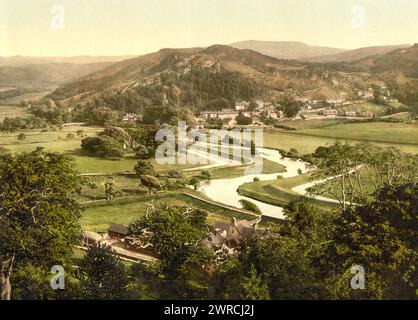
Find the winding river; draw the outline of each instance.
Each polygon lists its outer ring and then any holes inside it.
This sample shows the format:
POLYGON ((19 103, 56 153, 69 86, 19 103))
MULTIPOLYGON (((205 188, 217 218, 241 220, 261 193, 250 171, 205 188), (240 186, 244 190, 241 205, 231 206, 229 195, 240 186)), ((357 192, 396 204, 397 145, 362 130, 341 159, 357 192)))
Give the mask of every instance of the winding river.
MULTIPOLYGON (((281 156, 279 152, 275 150, 261 148, 256 151, 264 158, 282 165, 286 168, 286 172, 279 172, 271 174, 251 174, 235 178, 217 179, 211 180, 204 183, 200 186, 198 190, 213 200, 221 203, 239 208, 241 208, 239 200, 244 199, 248 200, 255 204, 260 208, 262 215, 281 219, 285 218, 283 214, 283 208, 265 203, 243 196, 239 195, 237 191, 239 187, 245 183, 252 182, 256 176, 261 181, 272 180, 276 179, 279 174, 284 178, 290 178, 298 175, 298 169, 302 170, 302 174, 309 171, 307 163, 299 160, 295 160, 281 156)), ((303 189, 296 192, 306 195, 306 190, 303 189)))

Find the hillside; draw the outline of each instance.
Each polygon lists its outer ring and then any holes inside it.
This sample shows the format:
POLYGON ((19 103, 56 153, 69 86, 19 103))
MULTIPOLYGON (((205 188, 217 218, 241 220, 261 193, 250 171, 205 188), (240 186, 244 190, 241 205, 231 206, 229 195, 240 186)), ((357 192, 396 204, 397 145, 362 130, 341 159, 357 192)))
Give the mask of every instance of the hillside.
POLYGON ((63 57, 40 57, 20 56, 0 57, 0 66, 21 66, 28 65, 49 64, 56 63, 79 64, 88 64, 108 62, 116 62, 128 59, 134 56, 85 56, 63 57))
POLYGON ((237 100, 247 100, 258 98, 268 101, 274 101, 284 94, 306 97, 315 100, 324 100, 341 97, 348 99, 358 99, 357 91, 366 90, 371 87, 392 87, 397 98, 405 94, 405 99, 400 99, 405 103, 415 99, 406 88, 416 88, 415 78, 410 78, 418 60, 418 48, 414 47, 395 51, 378 57, 370 57, 352 62, 324 63, 314 63, 277 59, 249 49, 242 50, 222 45, 216 45, 206 48, 174 49, 163 49, 157 52, 122 61, 59 87, 49 97, 64 106, 92 104, 97 107, 105 107, 122 112, 142 112, 148 107, 170 106, 180 110, 184 108, 196 112, 208 109, 218 109, 230 107, 237 100))
POLYGON ((314 62, 324 63, 329 62, 347 62, 354 61, 362 59, 369 57, 375 57, 387 54, 388 53, 397 49, 402 49, 410 47, 407 43, 402 45, 378 46, 367 47, 358 49, 345 51, 340 53, 328 55, 312 57, 307 59, 308 60, 314 62))
POLYGON ((231 44, 231 46, 240 49, 248 49, 260 52, 260 53, 281 59, 290 59, 303 60, 314 57, 338 54, 347 51, 344 49, 333 48, 327 47, 313 46, 305 44, 301 42, 283 41, 261 41, 251 40, 249 41, 244 41, 238 42, 231 44))
POLYGON ((48 88, 64 84, 66 82, 72 81, 91 73, 109 66, 112 62, 101 62, 103 63, 83 64, 57 63, 40 64, 19 66, 4 66, 0 67, 0 87, 29 88, 48 88))
POLYGON ((282 62, 275 58, 263 55, 257 52, 249 50, 240 50, 227 46, 215 45, 208 48, 174 49, 163 49, 158 52, 123 61, 63 86, 55 91, 51 96, 57 100, 65 100, 73 97, 83 101, 100 95, 119 94, 125 96, 137 96, 140 104, 146 105, 161 104, 166 100, 172 103, 180 103, 188 105, 202 105, 219 98, 230 99, 248 98, 260 93, 261 87, 260 79, 280 66, 282 62))
POLYGON ((95 63, 83 63, 89 61, 108 59, 112 60, 112 57, 98 57, 50 58, 17 57, 7 58, 0 58, 0 63, 7 63, 7 65, 0 65, 0 103, 2 103, 7 99, 11 99, 19 101, 20 97, 25 98, 25 94, 39 93, 51 91, 64 84, 70 82, 107 67, 113 64, 113 61, 93 62, 95 63), (75 61, 71 63, 61 61, 75 61), (50 62, 54 60, 62 62, 50 62))

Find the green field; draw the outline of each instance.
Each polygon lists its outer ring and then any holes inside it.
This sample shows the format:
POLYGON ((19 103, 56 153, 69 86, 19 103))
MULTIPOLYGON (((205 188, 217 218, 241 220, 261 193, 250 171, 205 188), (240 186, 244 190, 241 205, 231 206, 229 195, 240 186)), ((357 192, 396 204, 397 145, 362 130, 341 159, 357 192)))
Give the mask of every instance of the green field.
MULTIPOLYGON (((95 127, 76 127, 62 128, 61 130, 50 132, 42 132, 39 130, 24 131, 26 139, 20 142, 17 137, 20 132, 10 133, 0 133, 0 146, 11 152, 16 153, 35 150, 38 147, 42 147, 49 151, 64 153, 74 158, 76 165, 80 173, 114 173, 132 171, 138 160, 134 158, 134 154, 127 154, 125 159, 119 160, 109 160, 83 155, 81 148, 81 140, 84 138, 76 136, 67 140, 67 134, 74 134, 79 130, 83 130, 83 136, 92 136, 103 130, 103 128, 95 127)), ((192 167, 194 165, 160 165, 152 160, 154 166, 157 171, 161 171, 173 169, 182 169, 192 167)))
MULTIPOLYGON (((111 223, 128 224, 144 215, 148 204, 151 203, 165 203, 171 205, 192 206, 208 212, 208 223, 212 223, 215 221, 229 221, 233 216, 239 219, 250 219, 254 217, 242 214, 194 199, 185 195, 180 190, 175 192, 164 192, 152 195, 146 194, 126 197, 110 201, 101 200, 83 204, 84 208, 80 222, 83 230, 87 230, 99 232, 105 232, 111 223)), ((187 189, 187 193, 192 193, 204 197, 197 193, 187 189)))
POLYGON ((379 105, 369 102, 360 102, 362 103, 358 103, 342 106, 343 107, 338 107, 337 109, 340 113, 344 113, 347 111, 354 111, 358 114, 356 115, 359 116, 364 112, 370 112, 374 114, 372 115, 382 115, 386 114, 384 113, 390 108, 384 105, 379 105))
POLYGON ((26 107, 17 106, 13 105, 0 105, 0 121, 3 121, 6 117, 10 118, 21 117, 25 117, 29 115, 30 114, 26 107))
MULTIPOLYGON (((249 197, 272 205, 283 206, 292 201, 300 199, 301 195, 291 190, 294 187, 309 182, 311 177, 310 173, 305 174, 290 178, 246 183, 239 188, 239 192, 241 195, 249 197)), ((327 209, 335 207, 337 204, 317 200, 315 199, 307 198, 309 202, 320 207, 327 209)))
MULTIPOLYGON (((264 146, 268 148, 283 149, 288 150, 291 148, 296 148, 300 154, 312 153, 319 146, 325 146, 330 145, 338 141, 348 141, 354 143, 362 141, 368 141, 379 145, 383 147, 388 146, 393 146, 397 147, 402 151, 412 153, 418 153, 418 123, 412 123, 369 122, 357 123, 331 122, 325 119, 322 126, 319 120, 312 124, 309 124, 310 121, 303 121, 307 123, 304 127, 302 121, 296 122, 294 126, 298 130, 270 129, 266 129, 264 136, 264 146)), ((290 123, 285 124, 290 126, 290 123)))
MULTIPOLYGON (((145 189, 139 186, 139 179, 125 173, 131 173, 137 161, 130 153, 124 160, 107 160, 83 155, 80 147, 83 137, 95 135, 104 129, 99 127, 70 127, 47 132, 39 130, 25 131, 26 139, 20 141, 16 138, 20 132, 0 134, 0 146, 12 152, 34 151, 39 146, 51 151, 64 153, 74 158, 77 167, 80 172, 102 174, 89 177, 97 185, 96 189, 84 188, 79 200, 85 208, 82 214, 81 222, 83 229, 104 232, 112 222, 126 224, 140 217, 145 213, 147 205, 150 201, 161 202, 174 205, 192 205, 209 212, 209 222, 220 220, 228 221, 233 215, 239 218, 248 218, 230 210, 211 205, 184 195, 181 190, 166 191, 152 195, 147 194, 145 189), (104 198, 104 184, 109 174, 115 179, 118 188, 123 191, 124 197, 111 201, 100 200, 104 198), (78 136, 74 133, 83 129, 83 136, 78 136), (71 133, 75 135, 68 140, 67 135, 71 133)), ((399 147, 403 151, 418 153, 418 127, 416 123, 393 123, 379 122, 349 123, 343 120, 327 120, 301 121, 288 121, 283 124, 297 130, 289 130, 273 128, 266 128, 264 134, 264 147, 289 150, 294 147, 300 154, 311 153, 318 147, 333 144, 336 140, 356 142, 366 140, 383 146, 392 145, 399 147)), ((292 200, 297 200, 301 196, 291 191, 292 187, 309 181, 309 175, 303 175, 288 179, 280 179, 246 184, 239 189, 241 193, 261 201, 282 206, 292 200)), ((244 174, 245 166, 230 168, 213 168, 209 170, 213 179, 239 176, 244 174)), ((159 165, 151 160, 157 173, 163 174, 172 169, 178 170, 196 167, 196 165, 159 165)), ((274 162, 264 160, 263 173, 284 172, 284 167, 274 162)), ((309 199, 312 203, 325 208, 332 208, 335 204, 309 199)), ((183 176, 186 180, 195 175, 200 175, 200 170, 183 172, 183 176)))

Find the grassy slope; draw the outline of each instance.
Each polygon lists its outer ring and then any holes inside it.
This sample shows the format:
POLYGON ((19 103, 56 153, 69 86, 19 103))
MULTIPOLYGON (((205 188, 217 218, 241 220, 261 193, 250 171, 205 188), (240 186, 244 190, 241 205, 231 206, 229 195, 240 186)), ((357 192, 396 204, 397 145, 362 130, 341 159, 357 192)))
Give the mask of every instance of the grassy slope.
MULTIPOLYGON (((308 173, 291 178, 247 183, 239 188, 239 194, 253 198, 260 201, 279 206, 283 206, 291 201, 300 199, 301 195, 291 190, 294 187, 306 183, 310 181, 311 174, 308 173)), ((313 199, 307 199, 311 203, 327 209, 335 207, 334 203, 330 203, 313 199)))
POLYGON ((415 123, 396 123, 376 122, 354 123, 346 123, 339 121, 332 122, 325 120, 321 126, 321 121, 315 121, 312 123, 300 121, 288 122, 283 124, 296 128, 297 130, 290 131, 281 129, 266 129, 264 136, 264 146, 269 148, 284 149, 296 148, 302 154, 311 153, 319 146, 325 146, 333 144, 336 141, 349 141, 355 143, 364 140, 375 143, 383 147, 392 146, 398 147, 401 151, 413 153, 418 153, 418 125, 415 123))
MULTIPOLYGON (((80 222, 84 230, 89 230, 99 232, 105 232, 111 223, 127 224, 139 218, 145 214, 148 203, 164 203, 172 205, 193 206, 205 210, 209 213, 208 219, 208 223, 212 223, 215 221, 229 221, 232 216, 241 219, 251 219, 251 217, 233 212, 222 208, 196 200, 181 194, 182 190, 175 192, 169 192, 150 195, 139 195, 117 199, 112 201, 97 201, 90 203, 85 203, 84 208, 80 222)), ((187 192, 194 193, 188 189, 187 192)))
POLYGON ((20 117, 25 117, 29 115, 30 114, 26 108, 24 107, 17 106, 13 105, 0 105, 0 121, 2 121, 7 117, 11 118, 20 117))

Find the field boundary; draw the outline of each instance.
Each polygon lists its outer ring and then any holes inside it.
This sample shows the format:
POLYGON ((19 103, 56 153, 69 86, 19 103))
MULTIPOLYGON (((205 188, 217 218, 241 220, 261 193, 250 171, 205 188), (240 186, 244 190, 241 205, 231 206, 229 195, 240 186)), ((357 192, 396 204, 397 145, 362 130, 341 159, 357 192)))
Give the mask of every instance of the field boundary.
POLYGON ((220 208, 229 210, 240 214, 249 215, 255 217, 259 217, 259 215, 247 210, 237 208, 218 203, 214 201, 206 199, 200 197, 186 192, 182 192, 182 194, 189 197, 199 201, 203 202, 207 204, 216 206, 220 208))

